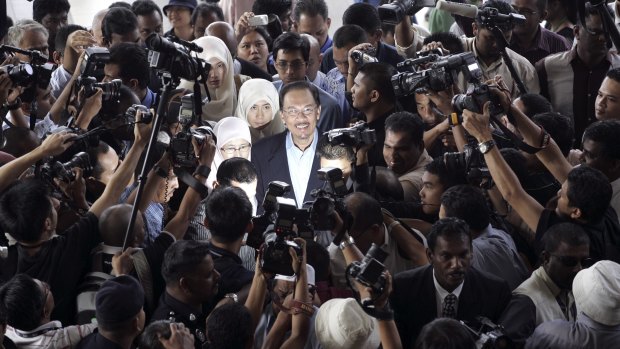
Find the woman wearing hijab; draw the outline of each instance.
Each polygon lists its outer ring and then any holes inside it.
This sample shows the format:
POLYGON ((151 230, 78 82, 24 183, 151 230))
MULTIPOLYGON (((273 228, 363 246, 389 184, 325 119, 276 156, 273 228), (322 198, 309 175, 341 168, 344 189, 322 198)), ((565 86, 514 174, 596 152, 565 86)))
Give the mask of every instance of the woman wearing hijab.
POLYGON ((212 188, 213 183, 216 179, 217 170, 219 166, 224 160, 235 157, 240 157, 250 160, 252 141, 249 128, 246 122, 236 117, 229 116, 222 119, 214 126, 214 133, 217 139, 216 147, 217 147, 211 169, 207 184, 209 188, 212 188))
POLYGON ((280 109, 278 92, 271 82, 263 79, 253 79, 244 83, 239 92, 239 100, 235 115, 239 118, 246 121, 247 125, 249 125, 252 141, 254 143, 261 139, 284 131, 285 127, 279 115, 279 109, 280 109))
MULTIPOLYGON (((211 68, 208 75, 207 85, 211 100, 202 106, 203 115, 203 119, 217 122, 224 118, 233 114, 235 110, 237 102, 237 96, 236 87, 234 79, 233 60, 229 50, 221 39, 211 36, 207 36, 196 39, 192 42, 203 48, 203 52, 197 54, 199 58, 203 59, 211 65, 211 68)), ((182 80, 179 87, 184 89, 193 90, 193 81, 182 80)), ((201 84, 201 91, 203 99, 206 95, 203 84, 201 84)))

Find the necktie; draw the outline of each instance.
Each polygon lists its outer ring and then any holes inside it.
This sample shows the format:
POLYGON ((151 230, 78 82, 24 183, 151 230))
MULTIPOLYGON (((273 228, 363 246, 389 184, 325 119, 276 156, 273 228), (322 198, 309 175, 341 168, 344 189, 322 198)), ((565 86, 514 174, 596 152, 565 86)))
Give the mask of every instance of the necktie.
POLYGON ((457 299, 457 297, 453 294, 451 293, 444 298, 444 303, 442 315, 444 317, 451 318, 455 318, 456 316, 456 312, 455 307, 457 299))

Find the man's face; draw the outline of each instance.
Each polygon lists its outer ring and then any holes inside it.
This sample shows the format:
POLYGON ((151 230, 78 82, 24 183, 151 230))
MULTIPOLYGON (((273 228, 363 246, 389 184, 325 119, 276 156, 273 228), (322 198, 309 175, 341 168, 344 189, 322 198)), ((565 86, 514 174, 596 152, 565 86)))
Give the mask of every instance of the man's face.
POLYGON ((401 176, 414 167, 417 162, 421 154, 421 150, 419 144, 414 144, 408 135, 403 132, 395 132, 390 130, 386 130, 385 143, 384 141, 383 154, 384 158, 389 168, 393 170, 397 175, 401 176))
POLYGON ((211 23, 219 21, 219 20, 214 12, 210 12, 205 16, 197 16, 195 23, 193 25, 193 29, 194 37, 197 38, 204 37, 206 29, 211 23))
POLYGON ((309 59, 307 67, 307 74, 310 79, 314 80, 320 68, 321 60, 321 56, 320 47, 316 45, 316 41, 315 44, 310 46, 309 55, 309 59))
POLYGON ((600 16, 596 15, 590 15, 585 18, 585 26, 576 26, 575 31, 578 48, 577 53, 586 52, 594 57, 598 57, 602 59, 608 52, 604 28, 600 16))
POLYGON ((141 37, 138 28, 134 29, 136 30, 123 34, 112 33, 111 36, 111 40, 109 44, 109 48, 110 47, 116 44, 125 42, 130 43, 137 43, 140 41, 141 37))
POLYGON ((191 274, 185 276, 189 290, 195 298, 202 303, 209 301, 216 295, 219 289, 219 282, 220 276, 219 272, 215 269, 213 260, 211 256, 207 255, 200 264, 199 263, 191 274))
POLYGON ((364 73, 361 72, 357 74, 354 80, 354 83, 351 89, 352 95, 352 106, 361 112, 365 112, 368 108, 372 106, 373 102, 376 102, 376 97, 373 101, 372 95, 372 91, 368 88, 367 84, 367 80, 364 73))
POLYGON ((269 54, 268 46, 263 36, 256 31, 251 31, 243 37, 238 47, 237 53, 240 58, 247 60, 264 69, 266 65, 269 54))
POLYGON ((310 91, 305 89, 297 89, 289 91, 284 97, 281 116, 285 125, 291 133, 294 144, 306 144, 312 142, 317 123, 320 116, 320 106, 316 104, 314 99, 310 91))
POLYGON ((544 259, 543 266, 549 276, 559 288, 570 290, 572 287, 572 283, 574 278, 579 271, 590 266, 587 260, 584 260, 589 257, 589 245, 572 246, 565 243, 562 241, 556 251, 549 253, 545 251, 543 254, 544 259))
POLYGON ((277 15, 280 20, 283 32, 289 32, 291 29, 292 21, 291 16, 292 12, 291 8, 288 8, 284 13, 277 15))
POLYGON ((298 33, 305 33, 311 35, 316 38, 319 43, 321 47, 325 44, 328 36, 328 31, 331 23, 331 19, 325 19, 320 15, 313 16, 309 16, 305 14, 301 14, 298 25, 297 24, 298 33))
POLYGON ((37 102, 37 106, 36 117, 39 119, 43 119, 47 115, 55 101, 55 99, 51 93, 51 86, 49 86, 45 89, 37 88, 37 97, 36 95, 37 102))
POLYGON ((139 30, 141 43, 144 43, 146 38, 153 33, 158 33, 159 35, 163 35, 163 20, 161 16, 158 11, 154 11, 147 15, 141 15, 137 16, 139 30))
POLYGON ((460 284, 464 281, 465 275, 470 266, 472 257, 471 246, 471 241, 465 236, 458 237, 447 239, 442 236, 437 238, 436 245, 433 251, 427 249, 428 258, 433 267, 437 281, 447 291, 452 292, 460 284))
MULTIPOLYGON (((18 47, 25 50, 36 50, 40 51, 43 55, 49 55, 48 37, 40 30, 26 30, 18 47)), ((26 61, 30 61, 30 59, 25 56, 17 55, 21 60, 26 61)))
POLYGON ((173 28, 179 28, 189 26, 191 21, 191 11, 189 8, 182 6, 171 6, 167 9, 166 14, 170 23, 173 28))
POLYGON ((121 162, 117 154, 114 149, 110 147, 107 152, 98 154, 97 161, 103 172, 101 173, 100 178, 95 178, 99 181, 107 185, 121 162))
POLYGON ((348 51, 356 45, 350 44, 340 48, 335 47, 337 46, 333 46, 333 58, 335 63, 338 70, 345 79, 346 80, 348 76, 349 63, 348 62, 348 51))
POLYGON ((598 120, 605 120, 620 119, 620 83, 607 77, 603 81, 599 89, 595 104, 595 115, 598 120))
POLYGON ((346 184, 351 174, 352 170, 352 166, 350 161, 345 158, 331 160, 321 157, 320 160, 320 168, 332 167, 341 169, 343 173, 343 177, 346 184))
POLYGON ((616 164, 617 160, 612 159, 603 154, 603 145, 598 142, 589 139, 585 139, 582 145, 582 149, 583 149, 580 160, 584 163, 590 167, 594 168, 604 173, 611 181, 617 178, 612 178, 612 174, 613 168, 616 164))
POLYGON ((558 216, 566 218, 570 218, 573 211, 575 207, 570 205, 569 200, 567 194, 570 188, 570 185, 567 179, 562 185, 560 189, 557 194, 558 198, 557 205, 555 211, 558 216))
POLYGON ((155 201, 159 203, 165 203, 169 201, 172 197, 176 189, 178 189, 179 185, 178 179, 174 172, 172 168, 170 168, 168 176, 165 180, 161 182, 157 190, 157 196, 155 201))
MULTIPOLYGON (((485 28, 478 28, 475 22, 473 25, 474 30, 474 34, 476 38, 476 48, 478 52, 482 59, 489 60, 496 60, 500 58, 500 51, 497 45, 496 40, 492 32, 485 28)), ((512 30, 504 31, 504 37, 510 42, 512 34, 512 30)))
POLYGON ((115 79, 121 79, 123 84, 131 89, 136 93, 137 93, 140 88, 138 83, 136 79, 127 80, 122 78, 120 74, 121 68, 118 64, 110 63, 104 64, 104 75, 103 82, 110 82, 115 79))
POLYGON ((444 188, 440 181, 438 176, 427 171, 423 172, 422 180, 423 184, 419 194, 421 199, 422 209, 425 214, 438 214, 441 203, 441 196, 444 192, 444 188))
POLYGON ((416 93, 415 96, 416 103, 418 115, 422 118, 425 124, 429 125, 433 125, 437 124, 437 116, 434 110, 434 105, 428 96, 422 93, 416 93))
POLYGON ((300 50, 281 50, 277 54, 277 61, 275 62, 275 66, 280 78, 285 85, 291 82, 299 81, 303 81, 307 72, 307 62, 304 61, 304 58, 300 50))
POLYGON ((50 36, 54 36, 60 27, 67 26, 68 22, 68 13, 65 11, 61 12, 55 13, 49 13, 44 16, 41 21, 41 24, 47 29, 50 34, 50 36))
POLYGON ((514 30, 515 35, 519 36, 524 35, 529 35, 537 31, 540 23, 545 17, 545 13, 541 12, 539 8, 536 6, 537 0, 512 0, 512 6, 517 12, 525 17, 526 21, 521 25, 517 25, 514 30))

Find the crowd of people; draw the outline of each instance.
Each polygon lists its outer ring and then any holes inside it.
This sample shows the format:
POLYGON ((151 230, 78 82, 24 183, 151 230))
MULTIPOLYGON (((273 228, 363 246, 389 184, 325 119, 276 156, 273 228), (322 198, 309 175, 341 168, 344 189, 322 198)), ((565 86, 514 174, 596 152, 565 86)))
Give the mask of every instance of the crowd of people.
POLYGON ((329 13, 326 0, 171 0, 161 9, 152 0, 118 1, 96 13, 89 28, 67 23, 72 8, 67 0, 33 0, 33 19, 10 20, 0 26, 0 122, 0 348, 232 349, 267 348, 531 348, 614 348, 620 341, 620 62, 615 40, 620 25, 620 0, 596 6, 572 0, 454 0, 475 7, 473 18, 429 8, 428 27, 417 23, 412 1, 355 1, 342 13, 329 13), (342 17, 342 27, 329 29, 334 17, 342 17))

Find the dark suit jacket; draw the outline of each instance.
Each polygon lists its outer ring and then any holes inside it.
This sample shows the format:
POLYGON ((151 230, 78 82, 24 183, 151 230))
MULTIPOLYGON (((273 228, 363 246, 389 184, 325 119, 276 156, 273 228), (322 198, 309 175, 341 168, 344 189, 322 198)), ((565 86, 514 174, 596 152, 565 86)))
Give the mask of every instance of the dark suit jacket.
POLYGON ((240 63, 241 67, 240 74, 249 76, 252 78, 258 78, 267 80, 272 82, 272 75, 264 71, 253 63, 242 59, 237 57, 236 60, 240 63))
MULTIPOLYGON (((258 213, 262 213, 262 204, 269 182, 274 181, 281 181, 285 182, 291 186, 291 190, 284 197, 295 199, 295 194, 292 186, 287 157, 286 146, 286 136, 288 131, 283 132, 263 139, 252 146, 252 162, 257 170, 258 180, 256 194, 257 201, 259 204, 258 213)), ((319 168, 319 159, 315 156, 312 166, 312 170, 304 198, 304 202, 312 200, 310 193, 313 189, 321 188, 323 184, 318 178, 316 173, 319 168)))
MULTIPOLYGON (((394 310, 395 319, 404 348, 412 348, 419 333, 423 326, 438 317, 434 282, 433 277, 433 267, 429 265, 410 270, 397 274, 394 278, 393 291, 390 297, 391 306, 394 310)), ((465 281, 458 301, 457 320, 472 321, 477 316, 484 316, 496 323, 511 298, 510 288, 506 282, 486 273, 470 268, 465 277, 465 281)))

